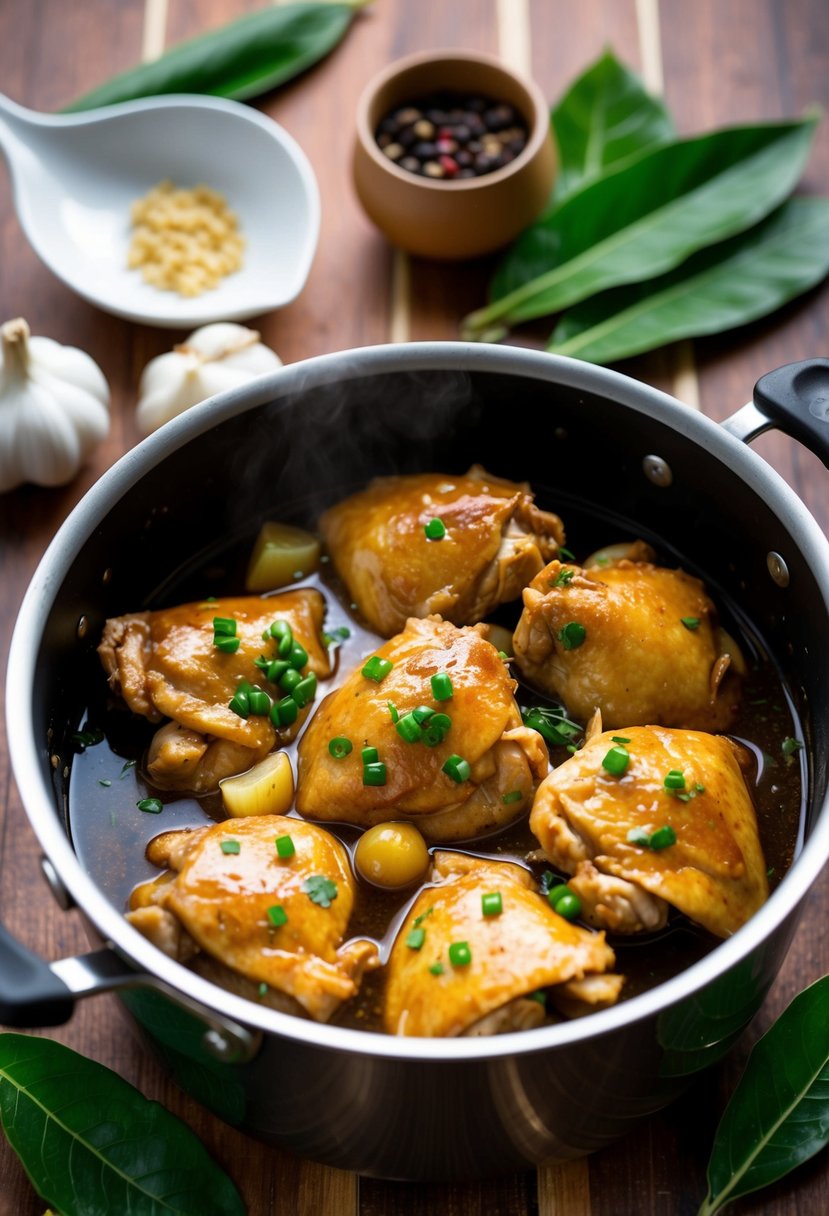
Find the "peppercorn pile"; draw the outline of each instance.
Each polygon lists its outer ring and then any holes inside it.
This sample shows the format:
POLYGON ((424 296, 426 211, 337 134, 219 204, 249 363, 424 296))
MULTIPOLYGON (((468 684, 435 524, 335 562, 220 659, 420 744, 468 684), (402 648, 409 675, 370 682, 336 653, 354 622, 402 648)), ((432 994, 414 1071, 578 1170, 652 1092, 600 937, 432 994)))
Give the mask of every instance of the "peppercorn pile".
POLYGON ((448 180, 478 177, 492 172, 510 163, 525 147, 528 136, 527 125, 512 105, 483 97, 440 92, 397 108, 382 119, 375 134, 378 145, 388 158, 409 172, 431 178, 448 180))

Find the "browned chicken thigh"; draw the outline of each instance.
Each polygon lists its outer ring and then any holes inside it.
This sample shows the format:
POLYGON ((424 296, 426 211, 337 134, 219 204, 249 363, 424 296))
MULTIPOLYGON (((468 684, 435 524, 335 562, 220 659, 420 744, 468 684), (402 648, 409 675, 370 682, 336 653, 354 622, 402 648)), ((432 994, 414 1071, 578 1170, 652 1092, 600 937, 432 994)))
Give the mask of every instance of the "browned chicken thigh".
POLYGON ((147 771, 158 787, 203 792, 216 788, 221 778, 247 770, 279 743, 293 738, 309 711, 301 708, 294 723, 276 729, 266 713, 242 717, 228 706, 242 681, 268 689, 276 699, 284 694, 268 683, 256 660, 261 657, 277 659, 277 639, 267 635, 273 621, 287 621, 295 641, 307 652, 307 671, 323 677, 331 673, 328 656, 320 641, 324 611, 323 597, 316 590, 300 589, 269 597, 226 598, 108 619, 98 650, 112 689, 121 695, 130 709, 154 722, 171 719, 157 731, 150 748, 147 771), (239 647, 226 652, 214 643, 214 618, 234 621, 239 647))
POLYGON ((402 629, 408 617, 436 614, 459 625, 478 623, 499 604, 516 599, 525 585, 557 551, 565 537, 560 518, 535 507, 529 487, 490 476, 476 466, 465 475, 424 474, 376 479, 367 489, 334 506, 321 517, 320 528, 334 564, 349 593, 372 628, 387 637, 402 629), (438 536, 431 540, 425 531, 432 520, 438 536))
POLYGON ((670 904, 717 936, 726 937, 735 932, 768 898, 768 883, 754 810, 741 765, 747 758, 743 749, 726 737, 653 726, 633 726, 592 736, 581 750, 550 773, 537 791, 529 824, 551 863, 572 876, 568 885, 581 898, 584 918, 596 926, 630 934, 664 925, 670 904))
POLYGON ((297 810, 310 818, 345 822, 366 827, 393 819, 412 819, 428 840, 464 840, 492 830, 526 812, 536 785, 548 770, 547 750, 538 733, 524 726, 513 694, 516 686, 496 648, 482 636, 483 626, 459 628, 438 618, 411 619, 403 632, 387 642, 321 703, 299 743, 297 810))
POLYGON ((716 731, 727 730, 735 718, 745 664, 737 644, 717 623, 716 609, 699 580, 679 570, 660 568, 649 562, 624 560, 589 569, 553 560, 523 592, 524 608, 514 635, 514 651, 521 673, 535 686, 562 700, 570 714, 585 721, 598 707, 605 725, 658 724, 716 731))
POLYGON ((435 854, 431 886, 423 889, 403 922, 389 957, 383 1016, 389 1034, 433 1037, 498 1033, 535 1027, 544 1019, 544 1004, 537 999, 540 990, 552 988, 551 999, 573 1012, 584 1012, 616 1002, 623 978, 609 971, 615 958, 602 933, 592 933, 559 916, 533 887, 532 875, 515 863, 495 862, 448 852, 435 854))
POLYGON ((201 950, 210 958, 207 966, 193 965, 208 976, 250 997, 259 996, 258 985, 265 984, 274 997, 267 1003, 294 1013, 303 1012, 318 1020, 327 1020, 340 1003, 356 995, 363 971, 378 965, 376 945, 360 940, 342 946, 354 900, 354 883, 345 848, 321 827, 282 816, 260 816, 234 820, 206 828, 166 832, 149 843, 148 857, 157 866, 169 866, 173 872, 134 890, 128 919, 162 949, 180 959, 198 959, 201 950), (276 840, 289 841, 280 855, 276 840), (237 977, 235 985, 225 968, 237 977))

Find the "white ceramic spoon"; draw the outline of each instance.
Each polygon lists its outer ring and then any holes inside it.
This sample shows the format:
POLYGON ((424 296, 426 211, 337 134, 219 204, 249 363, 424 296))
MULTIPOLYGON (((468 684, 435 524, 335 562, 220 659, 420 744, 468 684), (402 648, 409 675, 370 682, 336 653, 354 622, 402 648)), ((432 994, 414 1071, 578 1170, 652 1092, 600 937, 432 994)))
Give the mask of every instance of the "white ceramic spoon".
POLYGON ((197 94, 159 96, 68 115, 39 114, 22 107, 0 94, 0 147, 8 164, 19 221, 37 256, 69 287, 102 309, 128 319, 164 327, 192 327, 218 320, 240 320, 283 306, 297 296, 309 273, 319 233, 319 194, 313 171, 298 144, 280 126, 247 105, 197 94), (140 271, 127 269, 131 204, 164 178, 183 188, 203 183, 221 192, 237 215, 246 246, 243 269, 223 279, 219 287, 191 299, 144 284, 140 271))

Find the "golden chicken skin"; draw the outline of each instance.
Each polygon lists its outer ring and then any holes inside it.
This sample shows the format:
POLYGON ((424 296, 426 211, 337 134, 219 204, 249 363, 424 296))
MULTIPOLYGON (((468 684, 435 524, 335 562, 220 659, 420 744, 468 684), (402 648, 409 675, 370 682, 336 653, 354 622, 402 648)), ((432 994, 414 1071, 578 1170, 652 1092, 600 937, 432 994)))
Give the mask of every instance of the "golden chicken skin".
POLYGON ((409 616, 426 617, 435 613, 459 625, 478 623, 498 605, 513 600, 565 541, 561 519, 536 507, 529 486, 495 478, 476 466, 465 475, 422 474, 376 479, 367 488, 328 510, 320 519, 320 529, 337 572, 368 624, 386 638, 401 630, 409 616))
POLYGON ((345 848, 325 830, 291 817, 255 816, 202 828, 167 832, 151 841, 146 854, 153 864, 171 869, 157 880, 143 884, 134 890, 127 919, 165 952, 183 961, 194 959, 193 966, 208 977, 253 999, 263 999, 258 986, 267 985, 266 1003, 289 1012, 305 1014, 317 1020, 327 1020, 342 1002, 356 995, 364 970, 378 966, 377 946, 364 940, 343 944, 354 901, 354 882, 345 848), (207 966, 199 965, 202 951, 207 958, 207 966))
POLYGON ((549 862, 573 877, 567 883, 581 900, 584 919, 590 924, 625 934, 662 928, 671 905, 716 936, 726 938, 742 926, 768 897, 767 875, 753 804, 742 772, 748 754, 729 738, 700 732, 651 726, 634 726, 593 735, 579 751, 549 774, 536 793, 529 824, 549 862))
POLYGON ((565 920, 535 888, 532 875, 515 863, 489 861, 451 852, 436 852, 430 885, 421 891, 401 927, 390 953, 383 1009, 384 1026, 389 1034, 432 1037, 489 1034, 534 1028, 544 1020, 543 989, 553 988, 550 997, 569 1012, 585 1012, 612 1004, 617 999, 624 979, 611 971, 615 958, 602 933, 593 933, 565 920))
POLYGON ((362 663, 320 705, 298 745, 297 811, 307 817, 367 827, 390 820, 412 820, 427 839, 439 841, 468 839, 496 829, 527 811, 535 788, 548 769, 547 749, 538 733, 524 726, 514 697, 515 683, 494 645, 484 639, 482 625, 460 628, 436 618, 410 619, 405 629, 362 663))
POLYGON ((171 719, 159 729, 150 745, 147 768, 152 781, 161 788, 205 792, 215 789, 222 778, 250 769, 279 743, 292 740, 307 715, 316 689, 316 678, 330 675, 329 657, 320 640, 324 613, 324 597, 313 589, 300 589, 269 597, 225 598, 107 619, 98 652, 112 688, 132 710, 153 722, 171 719), (269 706, 279 701, 294 702, 283 707, 274 723, 269 706), (250 703, 248 689, 266 694, 250 703))
POLYGON ((513 638, 515 656, 522 675, 536 687, 562 700, 571 715, 585 721, 598 708, 606 726, 659 724, 714 731, 728 730, 736 716, 745 664, 737 643, 717 624, 716 610, 701 581, 680 570, 661 568, 648 561, 623 560, 588 569, 553 559, 532 581, 523 594, 524 607, 513 638))

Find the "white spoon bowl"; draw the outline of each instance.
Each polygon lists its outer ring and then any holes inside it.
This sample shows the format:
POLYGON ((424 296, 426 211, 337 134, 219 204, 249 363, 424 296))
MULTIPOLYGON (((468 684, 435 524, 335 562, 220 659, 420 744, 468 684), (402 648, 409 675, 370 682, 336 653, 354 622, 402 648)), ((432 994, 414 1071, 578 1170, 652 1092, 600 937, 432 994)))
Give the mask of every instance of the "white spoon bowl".
POLYGON ((36 114, 0 95, 0 147, 8 164, 19 222, 34 251, 53 273, 79 295, 106 311, 133 321, 169 328, 195 327, 218 320, 241 320, 284 306, 298 295, 308 276, 318 240, 320 216, 319 192, 312 168, 297 142, 273 120, 238 102, 200 95, 163 95, 69 115, 36 114), (140 270, 127 269, 132 204, 165 178, 186 189, 203 183, 222 193, 236 215, 246 244, 242 268, 199 296, 186 297, 145 284, 140 270))

